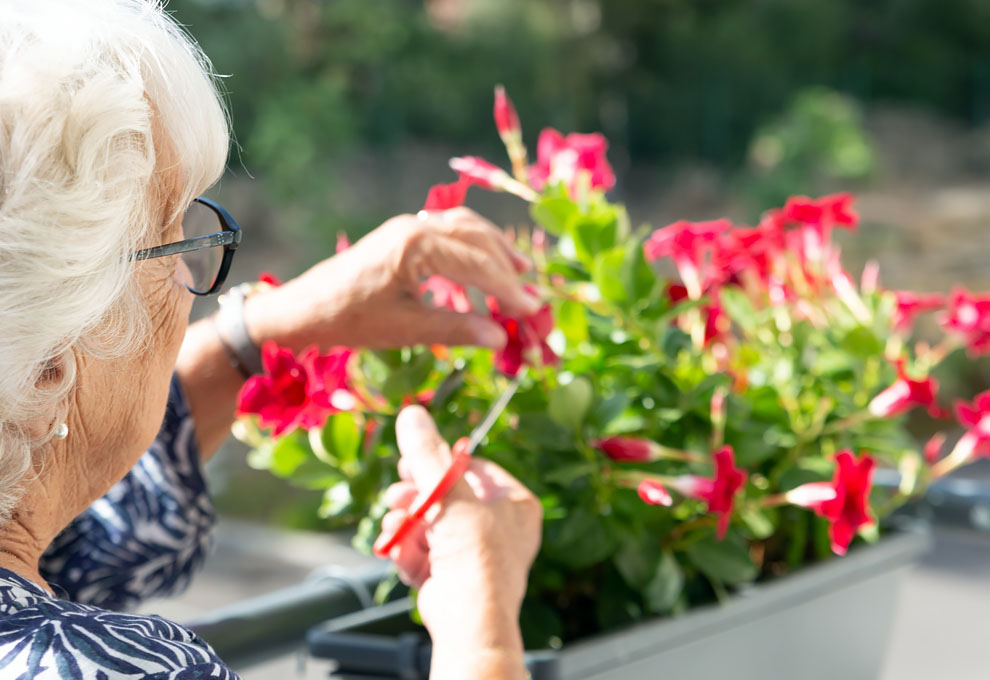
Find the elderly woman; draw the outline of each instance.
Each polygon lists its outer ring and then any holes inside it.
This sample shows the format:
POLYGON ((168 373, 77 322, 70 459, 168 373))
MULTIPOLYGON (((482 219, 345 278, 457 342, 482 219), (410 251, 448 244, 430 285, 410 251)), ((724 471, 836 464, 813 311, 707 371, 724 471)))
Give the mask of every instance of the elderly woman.
MULTIPOLYGON (((220 315, 186 328, 193 296, 219 291, 241 234, 230 214, 199 196, 223 171, 229 142, 227 124, 205 57, 154 0, 0 0, 0 533, 0 676, 7 678, 235 678, 195 633, 159 617, 117 613, 143 598, 181 588, 202 557, 214 517, 199 467, 228 435, 238 389, 258 363, 258 345, 270 339, 296 350, 305 345, 399 346, 420 342, 502 344, 502 329, 484 318, 428 308, 417 300, 418 283, 428 275, 441 274, 496 296, 505 308, 524 314, 537 306, 516 279, 526 264, 490 224, 468 210, 391 220, 352 247, 282 286, 250 297, 231 296, 220 315)), ((446 498, 436 519, 403 542, 392 554, 406 578, 421 587, 420 609, 435 644, 435 678, 523 678, 517 618, 529 567, 539 542, 540 505, 523 487, 495 465, 475 460, 468 474, 446 498), (469 600, 471 609, 450 606, 469 600)), ((398 431, 405 480, 391 490, 391 524, 398 522, 413 496, 441 476, 450 454, 424 410, 403 412, 398 431)))

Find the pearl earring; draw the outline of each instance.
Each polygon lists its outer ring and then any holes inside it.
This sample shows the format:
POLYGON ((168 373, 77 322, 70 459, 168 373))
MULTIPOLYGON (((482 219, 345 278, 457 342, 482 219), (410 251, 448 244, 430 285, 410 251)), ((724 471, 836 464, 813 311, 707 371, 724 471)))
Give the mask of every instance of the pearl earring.
POLYGON ((59 439, 64 439, 68 436, 69 430, 67 424, 61 423, 55 428, 55 437, 59 439))

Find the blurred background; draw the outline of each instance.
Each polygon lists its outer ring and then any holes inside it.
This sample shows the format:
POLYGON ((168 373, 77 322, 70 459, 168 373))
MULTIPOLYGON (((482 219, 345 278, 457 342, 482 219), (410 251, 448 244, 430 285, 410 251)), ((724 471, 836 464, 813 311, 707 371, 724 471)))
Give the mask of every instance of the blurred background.
MULTIPOLYGON (((990 290, 990 3, 985 0, 442 0, 170 0, 169 9, 197 37, 224 78, 237 142, 228 173, 213 194, 237 216, 247 235, 230 280, 252 280, 263 269, 287 278, 331 253, 339 231, 356 239, 393 214, 419 210, 430 184, 455 179, 445 162, 452 155, 476 154, 507 166, 492 120, 492 88, 502 82, 518 108, 531 154, 541 127, 606 134, 619 182, 614 196, 627 203, 633 220, 661 226, 675 219, 705 219, 726 216, 745 223, 792 194, 818 195, 842 189, 856 192, 863 223, 860 233, 844 240, 850 270, 857 273, 866 259, 878 259, 886 287, 946 292, 955 284, 990 290)), ((325 530, 332 526, 320 517, 321 493, 292 490, 269 473, 249 469, 242 449, 230 445, 209 469, 222 514, 278 527, 325 530)), ((990 361, 973 365, 961 357, 940 376, 949 393, 970 395, 990 386, 990 361)), ((472 190, 468 204, 502 225, 526 221, 526 206, 510 197, 472 190)), ((982 578, 990 574, 965 547, 963 562, 982 578)))

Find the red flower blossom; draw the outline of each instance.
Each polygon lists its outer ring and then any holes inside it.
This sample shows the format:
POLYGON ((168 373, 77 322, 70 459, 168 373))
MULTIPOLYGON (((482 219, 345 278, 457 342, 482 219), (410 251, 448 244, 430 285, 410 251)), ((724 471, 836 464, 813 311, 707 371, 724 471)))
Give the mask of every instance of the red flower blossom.
POLYGON ((872 525, 874 521, 870 514, 869 500, 875 463, 874 459, 866 454, 861 454, 858 462, 851 451, 843 450, 836 455, 836 472, 832 483, 836 493, 836 498, 824 502, 816 509, 817 513, 831 522, 830 535, 833 553, 844 555, 855 534, 861 527, 872 525))
POLYGON ((955 289, 950 296, 947 310, 941 321, 942 327, 947 331, 962 336, 967 346, 969 354, 973 356, 990 353, 990 295, 975 296, 962 289, 955 289))
POLYGON ((944 296, 937 294, 916 294, 910 291, 895 291, 897 306, 893 316, 893 325, 895 329, 900 330, 909 329, 913 324, 916 316, 923 313, 937 310, 945 304, 944 296))
POLYGON ((478 157, 467 156, 453 158, 449 160, 450 167, 460 174, 461 178, 470 183, 491 191, 504 191, 518 196, 528 201, 534 201, 538 198, 538 194, 528 186, 516 180, 502 169, 478 157))
POLYGON ((440 211, 445 210, 463 205, 465 200, 467 191, 472 182, 470 178, 461 175, 457 181, 447 184, 438 184, 431 187, 428 193, 423 209, 429 211, 440 211))
POLYGON ((891 418, 906 412, 916 406, 925 406, 932 417, 939 418, 947 417, 948 413, 937 405, 936 399, 938 384, 936 380, 930 377, 919 380, 912 379, 906 372, 906 361, 902 358, 894 362, 897 372, 898 378, 893 384, 885 389, 870 402, 868 409, 874 416, 882 418, 891 418))
POLYGON ((257 414, 261 427, 273 427, 272 435, 276 437, 300 427, 306 429, 321 427, 332 413, 353 408, 354 400, 348 388, 347 370, 352 351, 345 348, 336 348, 327 355, 319 355, 316 346, 305 349, 297 359, 290 350, 278 347, 275 342, 269 341, 262 346, 262 362, 265 373, 247 379, 239 394, 237 411, 239 415, 257 414))
POLYGON ((337 237, 335 248, 335 253, 340 253, 351 247, 351 243, 345 231, 339 231, 337 237))
POLYGON ((855 230, 858 225, 859 218, 857 213, 851 208, 855 197, 848 193, 840 193, 815 199, 804 196, 791 197, 787 201, 782 211, 782 218, 789 221, 820 227, 829 228, 835 226, 855 230))
MULTIPOLYGON (((495 89, 494 116, 496 127, 501 138, 506 141, 509 138, 521 136, 521 127, 519 117, 513 104, 506 94, 503 86, 497 85, 495 89)), ((508 140, 505 144, 509 144, 508 140)))
POLYGON ((592 441, 592 446, 600 450, 613 460, 623 462, 648 462, 658 460, 661 455, 662 447, 648 439, 614 436, 605 439, 592 441))
POLYGON ((745 470, 735 466, 733 447, 727 445, 713 454, 715 466, 715 475, 712 479, 691 475, 685 475, 671 478, 668 484, 684 496, 705 500, 709 511, 719 515, 717 535, 720 539, 725 537, 732 515, 736 495, 746 482, 747 474, 745 470))
POLYGON ((955 406, 957 420, 968 429, 959 441, 951 455, 965 459, 970 459, 982 456, 990 456, 990 391, 985 391, 974 398, 972 405, 962 401, 958 401, 955 406))
POLYGON ((945 433, 939 432, 932 436, 925 445, 923 451, 924 460, 929 464, 933 464, 938 460, 942 447, 945 443, 946 437, 945 433))
POLYGON ((598 189, 608 193, 616 184, 616 176, 606 156, 609 141, 600 133, 584 134, 574 133, 564 136, 558 131, 552 128, 544 128, 539 137, 537 147, 537 161, 529 167, 530 182, 537 190, 541 190, 549 183, 557 181, 563 182, 572 198, 576 197, 578 185, 581 175, 587 175, 590 189, 598 189))
POLYGON ((270 272, 264 271, 259 274, 258 281, 269 285, 273 287, 278 287, 283 283, 277 276, 270 272))
MULTIPOLYGON (((703 306, 702 311, 705 315, 705 333, 704 342, 706 346, 725 335, 729 330, 732 321, 725 313, 717 298, 713 303, 703 306)), ((677 284, 670 284, 667 289, 667 294, 672 303, 678 303, 688 298, 687 287, 677 284)))
POLYGON ((472 311, 472 305, 464 287, 451 281, 440 275, 433 275, 421 284, 420 290, 421 294, 431 293, 433 304, 437 307, 450 309, 457 312, 464 313, 472 311))
POLYGON ((784 497, 789 503, 803 507, 812 509, 820 507, 822 503, 833 500, 837 497, 837 492, 835 488, 831 483, 825 482, 811 482, 799 486, 784 493, 784 497))
POLYGON ((647 260, 652 262, 664 257, 672 257, 691 300, 699 299, 703 294, 703 280, 707 257, 718 238, 733 226, 727 219, 696 223, 685 221, 680 221, 657 230, 648 238, 644 245, 644 255, 647 260))
POLYGON ((555 325, 550 305, 545 305, 533 315, 520 319, 507 316, 501 313, 497 300, 489 296, 487 302, 493 320, 501 325, 506 332, 507 340, 505 347, 494 354, 494 362, 496 369, 509 376, 517 375, 524 364, 535 365, 552 365, 557 363, 559 358, 547 344, 546 339, 555 325))
POLYGON ((652 505, 668 506, 672 505, 673 501, 669 493, 659 481, 648 479, 640 482, 637 489, 639 497, 645 502, 652 505))

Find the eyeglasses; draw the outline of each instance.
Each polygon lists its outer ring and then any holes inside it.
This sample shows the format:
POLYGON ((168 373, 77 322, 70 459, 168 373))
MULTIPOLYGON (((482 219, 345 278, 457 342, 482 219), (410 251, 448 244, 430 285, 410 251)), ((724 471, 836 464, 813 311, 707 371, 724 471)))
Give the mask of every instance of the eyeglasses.
POLYGON ((184 240, 137 251, 131 256, 134 261, 145 260, 179 254, 192 275, 193 284, 185 286, 196 295, 210 295, 220 290, 228 274, 234 253, 241 241, 241 228, 228 212, 217 203, 203 197, 197 197, 185 213, 182 224, 184 234, 189 237, 184 240))

